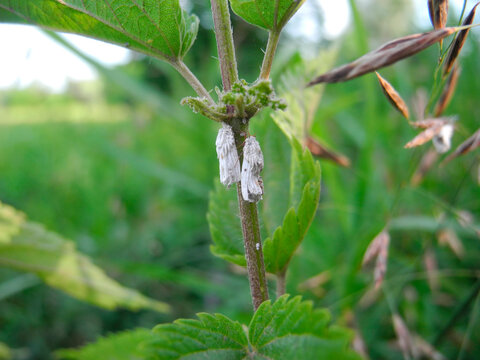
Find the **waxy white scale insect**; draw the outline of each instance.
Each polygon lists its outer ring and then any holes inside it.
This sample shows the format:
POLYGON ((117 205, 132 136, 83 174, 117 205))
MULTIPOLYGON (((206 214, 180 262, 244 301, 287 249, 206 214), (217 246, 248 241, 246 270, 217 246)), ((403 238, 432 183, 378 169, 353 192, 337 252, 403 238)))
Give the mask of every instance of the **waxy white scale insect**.
POLYGON ((251 136, 245 140, 243 152, 243 160, 241 176, 241 180, 242 196, 245 201, 252 202, 257 202, 262 199, 263 191, 263 183, 260 174, 264 165, 263 155, 259 144, 255 137, 251 136))
POLYGON ((454 126, 451 124, 446 124, 444 125, 443 125, 440 131, 432 140, 433 144, 435 148, 438 153, 444 153, 448 151, 451 147, 451 139, 453 135, 454 130, 454 126))
POLYGON ((241 177, 240 172, 240 164, 233 134, 232 128, 228 124, 222 123, 222 128, 219 130, 216 141, 216 146, 217 156, 219 160, 220 180, 222 184, 228 187, 232 184, 240 181, 241 177))

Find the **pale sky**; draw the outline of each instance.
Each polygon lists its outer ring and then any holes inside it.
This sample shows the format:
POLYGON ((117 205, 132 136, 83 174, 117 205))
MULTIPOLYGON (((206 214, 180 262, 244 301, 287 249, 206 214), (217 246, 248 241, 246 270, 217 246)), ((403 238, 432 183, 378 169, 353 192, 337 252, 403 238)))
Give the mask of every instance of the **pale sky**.
MULTIPOLYGON (((94 79, 96 75, 95 71, 87 64, 69 51, 32 26, 8 25, 0 24, 0 48, 2 52, 0 59, 0 89, 25 87, 34 83, 38 83, 54 91, 61 91, 70 79, 78 81, 94 79)), ((114 65, 124 63, 129 59, 129 51, 120 47, 73 35, 63 35, 76 47, 106 65, 114 65)), ((333 38, 340 35, 348 26, 350 19, 350 13, 347 0, 317 0, 322 8, 325 21, 325 31, 322 35, 328 38, 333 38)), ((299 33, 305 36, 315 36, 321 31, 311 16, 312 10, 312 0, 308 0, 292 20, 290 31, 299 33)), ((429 22, 426 6, 426 1, 416 0, 415 3, 419 5, 415 12, 417 20, 429 22)), ((463 4, 463 0, 450 0, 450 2, 459 7, 463 4)), ((468 1, 469 6, 473 5, 474 1, 468 1)))

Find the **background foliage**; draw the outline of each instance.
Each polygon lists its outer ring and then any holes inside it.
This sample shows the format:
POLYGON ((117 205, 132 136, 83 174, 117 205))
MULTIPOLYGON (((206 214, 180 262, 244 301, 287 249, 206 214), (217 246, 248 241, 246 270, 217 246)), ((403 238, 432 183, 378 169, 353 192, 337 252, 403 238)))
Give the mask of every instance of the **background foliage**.
MULTIPOLYGON (((213 257, 208 249, 212 245, 206 219, 209 192, 214 189, 217 166, 214 145, 216 126, 176 105, 174 114, 162 112, 160 98, 175 104, 190 91, 184 81, 166 65, 135 54, 130 63, 115 70, 128 75, 144 90, 157 89, 160 97, 144 102, 130 96, 125 78, 103 71, 104 82, 92 84, 71 84, 64 94, 51 95, 36 87, 0 93, 0 200, 26 213, 30 219, 74 241, 78 249, 87 254, 123 284, 128 285, 157 300, 172 304, 173 313, 166 315, 146 310, 132 312, 125 310, 105 311, 71 298, 22 273, 0 268, 0 355, 6 343, 15 359, 50 359, 54 349, 79 346, 108 333, 140 327, 148 327, 180 317, 191 317, 199 311, 221 312, 235 321, 250 323, 250 302, 247 282, 242 271, 213 257)), ((341 322, 359 329, 371 358, 402 359, 401 353, 392 341, 396 338, 391 320, 393 313, 400 313, 412 333, 432 342, 451 319, 457 306, 470 298, 478 282, 480 191, 478 184, 478 151, 448 164, 437 163, 417 186, 411 180, 430 144, 412 151, 402 147, 414 134, 409 125, 386 103, 373 75, 352 82, 327 87, 314 114, 313 135, 350 158, 351 168, 342 168, 322 160, 322 192, 319 209, 307 235, 290 268, 287 291, 314 301, 316 306, 327 307, 341 322), (389 221, 392 239, 384 292, 372 292, 372 272, 360 270, 362 256, 370 240, 383 229, 389 221), (438 240, 443 229, 456 232, 463 250, 454 251, 438 240), (432 272, 426 272, 425 254, 433 254, 437 264, 436 277, 438 285, 431 290, 432 272)), ((460 117, 453 145, 460 143, 478 128, 479 110, 478 105, 480 44, 477 31, 472 31, 462 61, 463 73, 448 113, 460 117)), ((437 347, 447 358, 476 358, 480 353, 479 291, 474 300, 459 317, 437 347)), ((382 72, 406 98, 421 88, 429 89, 438 48, 434 48, 382 72)), ((220 84, 216 64, 211 57, 216 52, 213 34, 207 21, 200 25, 198 39, 185 60, 208 88, 220 84)), ((255 77, 262 55, 259 49, 265 44, 265 34, 233 17, 241 75, 250 81, 255 77)), ((338 65, 383 42, 380 21, 358 22, 345 37, 335 42, 338 65)), ((291 50, 292 39, 286 35, 272 75, 288 89, 289 75, 305 68, 305 56, 291 50)), ((259 118, 258 134, 273 123, 267 111, 259 118)), ((203 1, 191 2, 200 17, 209 10, 203 1)), ((270 130, 278 133, 273 148, 281 149, 286 140, 278 130, 270 130)), ((325 42, 308 44, 316 53, 332 44, 325 42)), ((402 21, 397 22, 402 34, 415 32, 402 21)), ((373 2, 366 2, 361 9, 370 17, 373 2)), ((270 187, 282 192, 282 177, 270 187)), ((394 33, 397 23, 390 22, 388 28, 394 33)), ((272 222, 277 225, 282 219, 263 219, 272 222)))

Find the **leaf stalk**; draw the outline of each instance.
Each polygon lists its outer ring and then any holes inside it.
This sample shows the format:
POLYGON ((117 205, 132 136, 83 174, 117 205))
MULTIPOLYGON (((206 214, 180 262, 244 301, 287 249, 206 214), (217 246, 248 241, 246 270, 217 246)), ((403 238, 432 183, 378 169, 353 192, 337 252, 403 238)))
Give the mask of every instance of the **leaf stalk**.
POLYGON ((275 29, 270 31, 269 32, 269 36, 267 46, 262 64, 261 70, 259 78, 265 80, 269 78, 274 58, 278 44, 280 36, 280 31, 275 29))
POLYGON ((209 93, 203 85, 199 80, 191 71, 181 59, 177 61, 171 62, 172 66, 178 71, 191 86, 200 97, 207 99, 210 104, 214 104, 213 100, 209 93))

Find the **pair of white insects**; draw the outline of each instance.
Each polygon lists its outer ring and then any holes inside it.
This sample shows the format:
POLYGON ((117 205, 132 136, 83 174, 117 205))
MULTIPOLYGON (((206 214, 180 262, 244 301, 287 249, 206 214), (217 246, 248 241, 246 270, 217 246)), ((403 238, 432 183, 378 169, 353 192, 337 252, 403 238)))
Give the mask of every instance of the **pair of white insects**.
POLYGON ((262 199, 263 191, 263 183, 260 174, 264 165, 263 155, 259 144, 255 137, 249 136, 245 141, 243 152, 243 161, 241 170, 233 132, 230 125, 223 123, 222 127, 219 131, 216 141, 217 156, 219 160, 220 176, 220 180, 222 184, 228 187, 234 183, 240 182, 243 200, 250 202, 257 202, 262 199))

